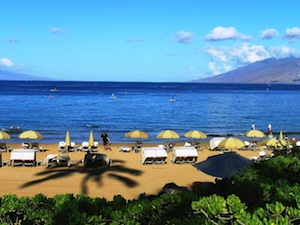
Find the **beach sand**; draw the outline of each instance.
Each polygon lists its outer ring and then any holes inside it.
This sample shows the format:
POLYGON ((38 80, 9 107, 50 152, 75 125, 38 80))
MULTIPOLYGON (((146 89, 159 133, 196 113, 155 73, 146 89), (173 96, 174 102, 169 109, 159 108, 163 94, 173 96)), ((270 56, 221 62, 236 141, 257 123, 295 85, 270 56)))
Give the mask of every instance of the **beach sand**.
MULTIPOLYGON (((141 154, 132 151, 127 153, 118 151, 120 147, 125 145, 129 147, 133 145, 127 144, 111 144, 112 151, 108 150, 104 150, 103 146, 99 146, 99 153, 107 154, 113 162, 109 168, 84 168, 82 163, 71 167, 45 168, 44 166, 30 167, 21 167, 3 166, 0 170, 0 177, 2 185, 0 187, 0 195, 15 194, 18 196, 33 196, 40 193, 52 198, 54 195, 71 193, 75 195, 82 194, 86 194, 92 197, 104 197, 108 200, 112 200, 115 195, 120 195, 127 199, 136 199, 140 193, 144 193, 148 195, 159 193, 165 184, 173 182, 179 186, 184 186, 190 188, 194 182, 214 182, 215 178, 204 173, 198 170, 190 164, 174 164, 170 161, 172 153, 168 153, 167 164, 141 165, 141 154)), ((47 152, 37 152, 37 160, 42 160, 49 154, 58 154, 57 144, 40 144, 47 152)), ((207 149, 208 143, 200 143, 204 147, 203 151, 198 151, 198 162, 203 161, 209 156, 221 153, 217 151, 210 151, 207 149)), ((79 161, 83 159, 85 154, 84 152, 70 152, 69 155, 72 161, 79 161)), ((248 151, 236 151, 248 159, 252 156, 258 156, 258 152, 248 151)), ((10 156, 9 152, 2 153, 2 160, 9 160, 10 156)), ((20 149, 22 144, 7 144, 14 149, 20 149)), ((176 143, 176 146, 183 146, 183 143, 176 143)), ((147 146, 156 146, 155 144, 148 144, 147 146)))

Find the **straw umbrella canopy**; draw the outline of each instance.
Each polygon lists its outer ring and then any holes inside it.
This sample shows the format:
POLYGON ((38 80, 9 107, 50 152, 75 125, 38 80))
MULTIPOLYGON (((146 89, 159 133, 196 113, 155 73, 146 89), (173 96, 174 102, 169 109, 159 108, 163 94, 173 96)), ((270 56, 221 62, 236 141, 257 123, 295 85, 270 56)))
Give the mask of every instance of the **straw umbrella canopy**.
POLYGON ((157 136, 157 138, 164 139, 178 139, 179 137, 179 136, 175 131, 171 130, 163 130, 165 131, 161 131, 157 136))
POLYGON ((10 139, 11 138, 9 134, 8 133, 4 131, 0 131, 0 139, 10 139))
POLYGON ((219 143, 218 147, 223 148, 233 149, 234 148, 238 149, 239 148, 243 148, 245 145, 243 141, 237 138, 231 137, 227 138, 226 138, 219 143))
POLYGON ((288 143, 284 140, 282 131, 280 131, 279 140, 279 142, 282 146, 286 146, 287 144, 288 143))
POLYGON ((188 132, 183 135, 187 138, 191 138, 198 139, 207 138, 207 135, 204 133, 200 131, 196 130, 192 130, 188 132))
POLYGON ((20 136, 17 136, 21 139, 42 139, 43 137, 38 131, 30 130, 26 131, 25 131, 18 135, 20 136))
POLYGON ((93 147, 94 145, 94 138, 93 133, 94 132, 90 131, 89 140, 89 147, 93 147))
POLYGON ((65 145, 68 149, 71 145, 71 142, 70 133, 68 130, 66 133, 65 144, 65 145))
POLYGON ((149 138, 149 136, 146 132, 139 130, 134 130, 132 131, 131 131, 125 134, 125 137, 128 138, 140 139, 143 138, 149 138))
POLYGON ((278 147, 280 148, 287 145, 286 141, 285 140, 281 140, 276 138, 268 138, 264 140, 259 143, 260 146, 265 146, 278 148, 278 147))
POLYGON ((244 169, 244 168, 249 167, 252 163, 252 161, 240 155, 235 152, 224 152, 223 154, 213 155, 215 156, 210 156, 204 161, 194 164, 193 166, 199 170, 209 175, 216 177, 224 178, 226 177, 230 177, 236 173, 237 172, 244 169))
POLYGON ((243 135, 247 137, 258 138, 265 138, 266 136, 264 132, 263 134, 263 132, 259 130, 253 129, 254 130, 249 130, 244 133, 243 135))

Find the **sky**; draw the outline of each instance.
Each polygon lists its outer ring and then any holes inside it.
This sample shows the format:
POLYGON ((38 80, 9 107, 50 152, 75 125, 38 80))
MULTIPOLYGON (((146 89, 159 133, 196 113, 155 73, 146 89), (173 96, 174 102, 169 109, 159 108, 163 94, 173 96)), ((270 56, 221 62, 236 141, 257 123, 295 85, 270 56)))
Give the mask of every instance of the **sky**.
POLYGON ((268 58, 300 57, 300 0, 294 0, 148 0, 0 0, 1 4, 0 9, 0 69, 17 72, 48 78, 62 80, 95 81, 130 81, 153 82, 186 82, 217 75, 268 58))

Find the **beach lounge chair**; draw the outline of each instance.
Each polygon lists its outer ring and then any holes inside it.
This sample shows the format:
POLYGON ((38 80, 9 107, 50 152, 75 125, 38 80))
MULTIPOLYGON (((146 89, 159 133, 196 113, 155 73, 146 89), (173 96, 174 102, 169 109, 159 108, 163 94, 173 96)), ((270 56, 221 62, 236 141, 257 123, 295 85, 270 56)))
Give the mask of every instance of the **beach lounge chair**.
POLYGON ((38 150, 39 148, 39 143, 38 142, 35 142, 31 143, 31 149, 34 149, 38 150))
POLYGON ((0 152, 7 152, 8 150, 6 143, 0 143, 0 152))
POLYGON ((126 146, 123 146, 119 148, 119 151, 122 152, 129 152, 133 149, 126 146))
POLYGON ((70 147, 68 149, 69 152, 76 152, 77 150, 75 142, 71 142, 70 147))
POLYGON ((28 149, 22 149, 20 150, 13 150, 11 151, 10 160, 10 165, 13 166, 35 166, 37 165, 36 154, 36 150, 28 149))
POLYGON ((80 151, 86 152, 90 150, 89 145, 89 143, 87 142, 82 142, 82 144, 79 149, 80 149, 80 151))
POLYGON ((64 141, 60 141, 62 142, 59 142, 58 147, 58 151, 61 152, 66 151, 66 143, 64 141))
POLYGON ((44 162, 43 164, 45 168, 49 168, 49 167, 53 168, 61 166, 69 166, 71 165, 71 161, 69 156, 67 155, 69 154, 49 154, 44 158, 44 162))
POLYGON ((29 143, 22 143, 22 149, 29 149, 30 145, 29 143))
POLYGON ((164 148, 156 147, 149 147, 145 148, 142 148, 141 153, 141 158, 142 164, 165 164, 166 162, 167 157, 167 153, 165 149, 164 148))
POLYGON ((187 163, 194 163, 196 162, 198 158, 198 154, 197 149, 193 146, 189 147, 174 147, 173 154, 171 160, 172 163, 182 164, 187 163))
POLYGON ((142 148, 142 142, 139 141, 138 140, 132 148, 132 150, 136 153, 140 152, 142 148))
POLYGON ((93 152, 98 152, 98 150, 99 142, 95 141, 94 140, 94 145, 92 146, 90 146, 90 151, 93 152))

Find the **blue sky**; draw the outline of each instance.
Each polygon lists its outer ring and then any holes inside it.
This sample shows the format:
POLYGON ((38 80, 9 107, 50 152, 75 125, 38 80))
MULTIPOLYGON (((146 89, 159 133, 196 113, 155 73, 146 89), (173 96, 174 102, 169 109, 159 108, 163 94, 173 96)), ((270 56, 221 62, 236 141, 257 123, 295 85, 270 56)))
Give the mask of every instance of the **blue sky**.
POLYGON ((38 76, 64 80, 109 81, 139 81, 162 82, 166 81, 179 82, 189 81, 212 76, 267 58, 300 57, 300 0, 174 0, 149 1, 143 0, 37 0, 1 0, 0 59, 0 69, 14 71, 38 76))

